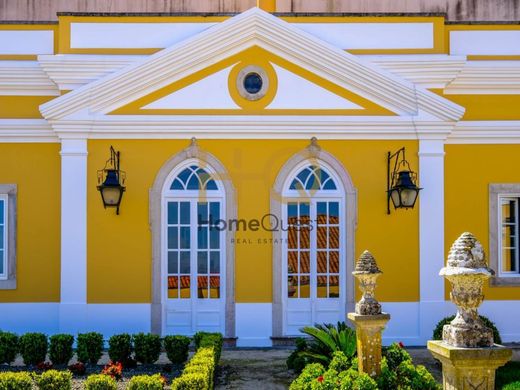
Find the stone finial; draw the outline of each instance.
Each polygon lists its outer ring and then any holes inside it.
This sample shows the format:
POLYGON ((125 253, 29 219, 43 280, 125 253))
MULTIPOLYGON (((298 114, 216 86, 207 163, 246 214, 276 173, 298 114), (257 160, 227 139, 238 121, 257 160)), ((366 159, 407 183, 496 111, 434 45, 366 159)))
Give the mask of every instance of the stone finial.
POLYGON ((481 244, 471 233, 465 232, 454 242, 450 250, 446 267, 442 268, 439 274, 447 278, 453 287, 449 297, 457 307, 457 314, 454 320, 443 328, 443 341, 452 346, 473 348, 493 346, 494 342, 492 330, 486 327, 480 319, 477 310, 484 298, 482 291, 484 282, 495 273, 487 267, 485 253, 481 244))
POLYGON ((316 155, 317 153, 321 151, 321 147, 319 146, 318 141, 316 137, 312 137, 310 140, 310 144, 307 147, 308 152, 312 155, 316 155))
POLYGON ((195 137, 192 137, 190 141, 190 145, 185 149, 187 159, 188 158, 190 158, 197 157, 200 151, 200 149, 198 145, 197 140, 195 137))
POLYGON ((382 273, 377 266, 375 259, 369 251, 365 250, 360 257, 352 274, 358 279, 360 289, 363 295, 360 301, 355 305, 355 313, 362 315, 374 315, 381 314, 381 306, 375 298, 376 278, 382 273))

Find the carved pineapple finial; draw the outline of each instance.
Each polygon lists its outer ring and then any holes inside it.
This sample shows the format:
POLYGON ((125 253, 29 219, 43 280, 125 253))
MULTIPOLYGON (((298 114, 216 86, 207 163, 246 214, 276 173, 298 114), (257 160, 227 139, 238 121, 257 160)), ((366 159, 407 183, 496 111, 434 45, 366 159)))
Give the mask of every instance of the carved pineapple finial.
POLYGON ((358 279, 360 289, 363 295, 360 301, 355 305, 355 313, 363 315, 374 315, 381 314, 381 306, 375 298, 376 279, 382 273, 378 267, 375 259, 369 251, 365 250, 360 257, 352 274, 358 279))

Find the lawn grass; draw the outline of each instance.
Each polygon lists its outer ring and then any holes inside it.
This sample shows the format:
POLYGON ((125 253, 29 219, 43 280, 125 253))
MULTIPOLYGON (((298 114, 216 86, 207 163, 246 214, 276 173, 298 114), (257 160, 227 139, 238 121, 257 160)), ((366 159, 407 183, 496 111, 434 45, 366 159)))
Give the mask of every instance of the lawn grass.
POLYGON ((495 384, 497 389, 510 390, 520 390, 520 361, 511 361, 506 364, 498 369, 496 373, 495 384))

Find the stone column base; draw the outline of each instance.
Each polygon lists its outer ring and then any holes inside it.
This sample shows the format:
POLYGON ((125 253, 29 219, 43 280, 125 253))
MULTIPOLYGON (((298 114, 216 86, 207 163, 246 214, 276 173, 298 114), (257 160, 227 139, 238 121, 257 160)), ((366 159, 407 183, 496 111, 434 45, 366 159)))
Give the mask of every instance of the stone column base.
POLYGON ((500 345, 495 344, 493 347, 483 348, 463 348, 450 346, 441 341, 433 341, 429 340, 427 346, 434 358, 440 360, 442 364, 443 378, 443 389, 448 390, 495 390, 495 370, 509 361, 512 356, 512 350, 500 345))
POLYGON ((354 313, 348 313, 348 319, 352 321, 356 327, 357 342, 358 362, 358 368, 360 373, 366 373, 372 377, 379 375, 381 371, 381 362, 382 332, 390 318, 390 315, 386 313, 375 315, 362 315, 354 313))

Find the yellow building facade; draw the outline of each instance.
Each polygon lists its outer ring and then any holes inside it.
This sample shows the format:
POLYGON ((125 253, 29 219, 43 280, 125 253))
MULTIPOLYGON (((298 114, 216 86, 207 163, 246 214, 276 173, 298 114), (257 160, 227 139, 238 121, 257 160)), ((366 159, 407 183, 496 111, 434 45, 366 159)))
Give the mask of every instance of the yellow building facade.
POLYGON ((0 329, 73 333, 94 330, 109 335, 123 331, 192 334, 199 330, 219 331, 242 346, 266 346, 296 335, 303 325, 344 320, 358 297, 351 272, 358 256, 368 248, 385 274, 379 279, 378 298, 392 318, 384 335, 385 342, 398 341, 423 346, 437 321, 454 312, 443 280, 438 274, 451 244, 463 231, 471 231, 482 241, 495 275, 487 288, 482 313, 495 320, 504 341, 519 341, 520 285, 519 243, 520 83, 519 26, 446 24, 442 16, 274 16, 256 7, 235 16, 60 15, 57 24, 0 24, 0 311, 0 329), (395 162, 387 157, 402 149, 421 189, 414 208, 388 210, 387 179, 395 162), (125 189, 118 209, 103 206, 99 188, 105 182, 111 150, 119 153, 118 179, 125 189))

